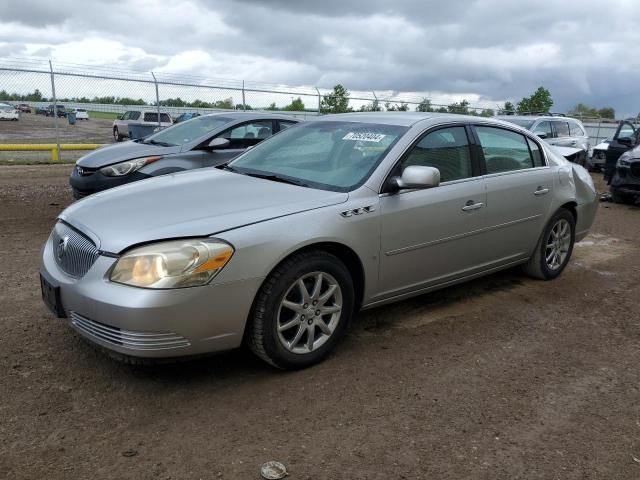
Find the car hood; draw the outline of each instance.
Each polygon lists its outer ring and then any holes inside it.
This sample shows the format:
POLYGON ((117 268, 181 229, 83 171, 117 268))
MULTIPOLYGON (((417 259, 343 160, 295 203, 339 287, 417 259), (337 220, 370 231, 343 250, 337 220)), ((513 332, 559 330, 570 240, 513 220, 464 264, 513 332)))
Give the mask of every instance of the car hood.
POLYGON ((116 163, 136 158, 155 155, 165 155, 179 152, 181 147, 165 147, 140 143, 131 141, 108 145, 93 151, 84 156, 77 161, 77 165, 86 168, 101 168, 116 163))
POLYGON ((133 245, 161 239, 210 235, 247 225, 300 212, 345 202, 349 194, 301 187, 224 171, 212 167, 156 177, 100 192, 75 203, 62 212, 59 218, 85 233, 95 241, 100 250, 117 254, 133 245))

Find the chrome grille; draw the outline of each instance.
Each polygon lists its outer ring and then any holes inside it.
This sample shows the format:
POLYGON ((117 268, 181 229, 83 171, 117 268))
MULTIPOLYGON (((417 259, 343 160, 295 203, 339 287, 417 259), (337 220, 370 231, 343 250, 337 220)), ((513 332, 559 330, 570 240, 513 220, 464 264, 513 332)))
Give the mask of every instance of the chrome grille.
POLYGON ((163 350, 187 347, 191 344, 187 339, 175 333, 169 332, 134 332, 107 325, 87 318, 75 312, 70 312, 71 323, 80 331, 93 338, 116 345, 135 350, 163 350))
POLYGON ((52 236, 52 242, 53 254, 58 265, 64 272, 73 277, 79 278, 85 275, 99 256, 99 252, 96 246, 89 238, 62 222, 58 222, 55 226, 52 236))

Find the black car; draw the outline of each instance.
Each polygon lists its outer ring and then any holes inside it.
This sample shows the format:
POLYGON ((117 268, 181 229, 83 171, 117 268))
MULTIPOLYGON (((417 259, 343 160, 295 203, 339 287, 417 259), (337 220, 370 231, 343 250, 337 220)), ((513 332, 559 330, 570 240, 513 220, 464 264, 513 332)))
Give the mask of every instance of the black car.
POLYGON ((278 114, 234 112, 226 112, 200 116, 177 124, 143 138, 105 146, 84 156, 77 161, 70 178, 74 198, 78 199, 96 192, 150 177, 174 173, 181 171, 206 167, 213 167, 224 164, 254 145, 278 132, 299 122, 297 118, 278 114))
POLYGON ((609 183, 611 197, 614 202, 626 202, 635 201, 640 198, 640 129, 628 121, 622 121, 619 126, 606 151, 605 178, 609 183))
MULTIPOLYGON (((56 110, 58 118, 59 117, 66 117, 67 113, 66 109, 64 105, 56 105, 56 110)), ((45 115, 48 116, 54 116, 54 105, 49 105, 46 110, 45 115)))

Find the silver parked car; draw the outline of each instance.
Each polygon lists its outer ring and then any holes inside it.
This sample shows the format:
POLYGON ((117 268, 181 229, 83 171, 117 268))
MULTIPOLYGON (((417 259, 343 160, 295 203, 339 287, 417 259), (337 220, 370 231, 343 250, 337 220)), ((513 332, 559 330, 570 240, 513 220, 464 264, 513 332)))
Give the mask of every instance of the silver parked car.
POLYGON ((76 203, 62 212, 42 252, 41 281, 44 301, 59 317, 67 317, 71 326, 90 341, 125 357, 175 357, 231 349, 246 343, 262 359, 280 368, 302 368, 321 360, 333 349, 356 311, 418 295, 516 265, 538 279, 554 279, 568 264, 574 243, 587 235, 597 210, 596 192, 590 177, 584 168, 568 162, 528 131, 498 120, 444 114, 388 112, 334 115, 293 126, 252 148, 225 166, 163 176, 101 192, 76 203))
POLYGON ((559 116, 502 116, 497 118, 510 122, 525 128, 541 138, 545 139, 549 144, 560 147, 570 147, 583 150, 584 154, 581 157, 579 163, 584 166, 590 150, 590 139, 582 123, 578 119, 559 116))

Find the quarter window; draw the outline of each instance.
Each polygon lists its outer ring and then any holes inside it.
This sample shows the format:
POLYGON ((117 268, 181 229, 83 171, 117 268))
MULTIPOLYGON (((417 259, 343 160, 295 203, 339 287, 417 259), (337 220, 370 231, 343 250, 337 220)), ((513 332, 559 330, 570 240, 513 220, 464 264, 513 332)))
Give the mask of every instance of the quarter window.
POLYGON ((472 177, 473 172, 468 139, 464 127, 450 127, 437 130, 429 133, 419 141, 401 163, 402 170, 409 166, 416 165, 434 167, 440 170, 441 182, 457 180, 472 177))
POLYGON ((490 174, 533 168, 534 164, 527 140, 525 136, 521 134, 507 130, 492 127, 476 126, 476 131, 483 151, 487 173, 490 174))
POLYGON ((556 137, 560 138, 563 137, 569 137, 570 135, 570 131, 568 122, 564 121, 554 121, 553 124, 556 133, 556 137))

